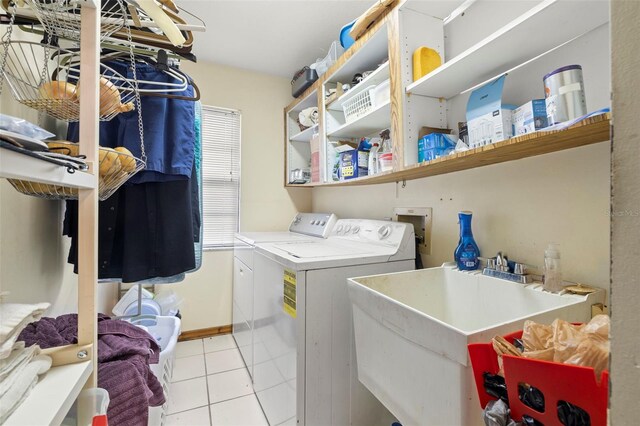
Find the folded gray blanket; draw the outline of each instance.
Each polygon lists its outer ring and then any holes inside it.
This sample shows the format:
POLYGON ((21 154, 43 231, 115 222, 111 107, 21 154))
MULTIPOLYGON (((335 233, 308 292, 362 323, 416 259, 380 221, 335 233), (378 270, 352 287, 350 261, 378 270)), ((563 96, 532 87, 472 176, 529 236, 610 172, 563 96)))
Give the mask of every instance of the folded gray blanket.
MULTIPOLYGON (((98 386, 108 391, 110 399, 107 415, 110 426, 146 426, 148 419, 148 406, 160 406, 166 401, 161 384, 150 370, 148 364, 157 363, 161 349, 152 336, 142 329, 125 321, 113 320, 106 316, 98 315, 98 386)), ((69 314, 54 318, 44 318, 27 326, 20 335, 19 340, 24 340, 27 346, 38 344, 41 348, 45 348, 77 343, 77 314, 69 314)))

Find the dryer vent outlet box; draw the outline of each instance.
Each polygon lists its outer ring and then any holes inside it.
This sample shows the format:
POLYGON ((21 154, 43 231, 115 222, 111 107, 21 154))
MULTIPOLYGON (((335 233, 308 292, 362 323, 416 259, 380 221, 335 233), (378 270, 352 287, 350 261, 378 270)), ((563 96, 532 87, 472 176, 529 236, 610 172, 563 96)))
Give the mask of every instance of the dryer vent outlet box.
POLYGON ((410 223, 414 226, 414 231, 416 235, 416 245, 420 254, 425 255, 431 255, 431 235, 432 213, 432 208, 426 207, 407 208, 403 207, 396 207, 394 210, 394 219, 399 222, 410 223))

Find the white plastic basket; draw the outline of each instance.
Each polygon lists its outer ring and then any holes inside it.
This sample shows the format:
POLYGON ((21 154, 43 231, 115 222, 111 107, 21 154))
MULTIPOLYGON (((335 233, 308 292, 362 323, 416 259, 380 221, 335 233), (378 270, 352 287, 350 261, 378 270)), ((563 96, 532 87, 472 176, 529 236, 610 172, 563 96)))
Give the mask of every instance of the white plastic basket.
POLYGON ((344 103, 343 108, 346 123, 350 123, 365 115, 376 107, 372 93, 375 86, 370 86, 344 103))
POLYGON ((155 317, 145 317, 135 318, 129 321, 135 324, 144 326, 147 330, 156 340, 161 349, 159 360, 158 364, 151 364, 150 369, 156 375, 162 386, 166 401, 161 407, 149 407, 149 411, 148 426, 165 426, 170 394, 170 387, 175 357, 175 352, 177 341, 181 328, 181 322, 179 318, 167 316, 157 316, 155 317))
POLYGON ((374 87, 371 91, 371 95, 373 99, 373 104, 380 106, 390 101, 390 80, 388 79, 374 87))

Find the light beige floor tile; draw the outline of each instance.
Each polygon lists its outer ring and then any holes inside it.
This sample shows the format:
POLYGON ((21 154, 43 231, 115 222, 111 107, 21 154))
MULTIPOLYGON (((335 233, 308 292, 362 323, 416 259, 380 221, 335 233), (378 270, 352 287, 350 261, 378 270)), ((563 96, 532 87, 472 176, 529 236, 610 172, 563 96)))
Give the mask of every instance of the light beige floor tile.
POLYGON ((255 395, 252 394, 247 396, 211 405, 210 407, 213 426, 269 426, 263 414, 255 395))
POLYGON ((238 349, 234 348, 205 354, 207 375, 246 367, 238 349))
POLYGON ((205 359, 204 355, 196 355, 194 356, 175 359, 173 369, 172 382, 176 382, 180 381, 204 376, 206 375, 205 366, 205 359))
POLYGON ((165 426, 211 426, 209 409, 207 406, 167 416, 165 426))
POLYGON ((203 339, 205 353, 223 350, 230 349, 238 347, 237 346, 233 337, 230 333, 226 335, 216 336, 214 337, 203 339))
POLYGON ((238 369, 207 376, 210 403, 215 403, 247 395, 253 393, 250 376, 245 369, 238 369))
POLYGON ((207 386, 206 377, 194 378, 196 379, 187 380, 170 384, 170 393, 168 410, 168 414, 172 414, 193 409, 208 405, 207 386))
POLYGON ((199 340, 195 340, 180 342, 178 342, 176 346, 176 358, 180 358, 185 357, 192 356, 204 353, 203 347, 203 343, 202 339, 197 339, 199 340))

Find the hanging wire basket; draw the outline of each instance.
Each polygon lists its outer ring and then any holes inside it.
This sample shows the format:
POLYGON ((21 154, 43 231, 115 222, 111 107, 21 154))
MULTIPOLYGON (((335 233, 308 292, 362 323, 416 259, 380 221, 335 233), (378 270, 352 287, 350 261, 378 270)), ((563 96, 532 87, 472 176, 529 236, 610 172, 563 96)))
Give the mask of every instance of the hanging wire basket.
MULTIPOLYGON (((37 18, 49 34, 62 38, 74 41, 80 41, 81 15, 81 4, 84 2, 77 0, 25 0, 25 2, 34 12, 37 18)), ((122 29, 127 18, 127 10, 123 0, 103 0, 100 13, 100 38, 103 40, 122 29)))
MULTIPOLYGON (((80 77, 80 56, 79 52, 29 41, 12 41, 2 45, 2 55, 7 54, 4 68, 0 70, 15 99, 23 104, 61 120, 71 122, 79 120, 80 102, 80 92, 78 84, 80 77)), ((101 121, 108 121, 120 113, 135 109, 135 95, 132 83, 112 68, 104 64, 100 64, 99 113, 101 121)))
MULTIPOLYGON (((145 167, 145 163, 127 151, 123 152, 115 149, 100 147, 99 154, 99 181, 98 196, 100 201, 106 200, 121 186, 134 175, 145 167)), ((8 179, 12 186, 20 193, 46 199, 78 199, 78 189, 57 185, 13 179, 8 179)), ((50 151, 75 157, 79 156, 79 144, 63 141, 48 142, 50 151)))

